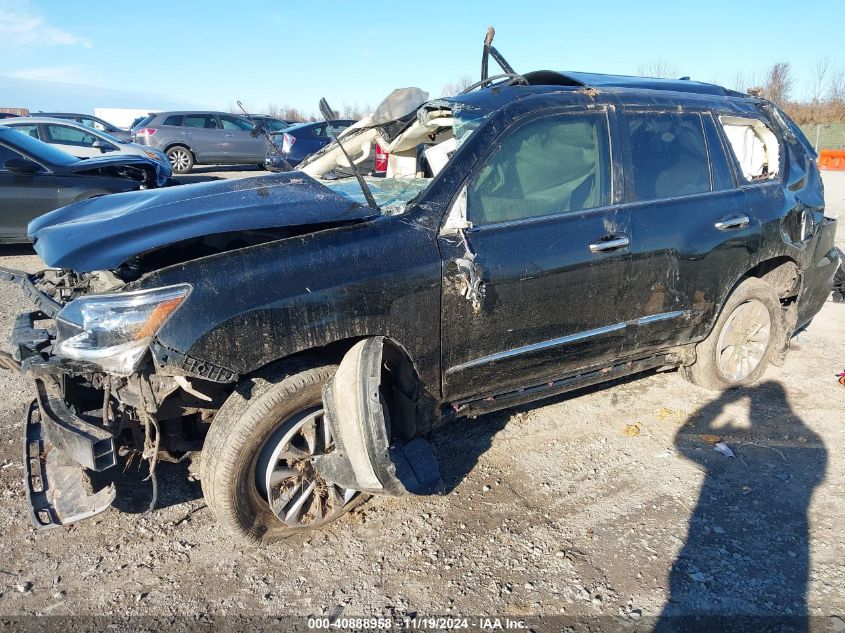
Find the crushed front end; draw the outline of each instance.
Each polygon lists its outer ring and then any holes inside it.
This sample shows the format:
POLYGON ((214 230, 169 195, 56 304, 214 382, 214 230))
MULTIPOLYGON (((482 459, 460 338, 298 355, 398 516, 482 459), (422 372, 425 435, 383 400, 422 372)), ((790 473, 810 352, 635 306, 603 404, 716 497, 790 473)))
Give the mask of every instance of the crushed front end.
POLYGON ((26 486, 34 524, 39 528, 70 524, 105 511, 115 499, 116 490, 113 484, 92 493, 83 471, 100 472, 115 468, 120 463, 147 460, 153 492, 151 507, 156 503, 155 468, 159 461, 178 461, 200 448, 210 420, 228 393, 223 384, 179 375, 155 364, 150 351, 156 332, 192 291, 188 283, 148 290, 124 290, 124 282, 112 272, 79 273, 51 269, 33 275, 0 268, 0 280, 18 283, 37 308, 16 318, 10 337, 10 352, 0 352, 0 367, 29 374, 35 380, 35 398, 26 410, 24 454, 26 486))

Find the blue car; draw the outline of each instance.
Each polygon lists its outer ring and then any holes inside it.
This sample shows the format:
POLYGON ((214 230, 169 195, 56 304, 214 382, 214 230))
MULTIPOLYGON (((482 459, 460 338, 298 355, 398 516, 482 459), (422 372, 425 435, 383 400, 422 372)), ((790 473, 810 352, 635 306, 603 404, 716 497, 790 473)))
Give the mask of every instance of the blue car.
MULTIPOLYGON (((273 141, 272 145, 268 150, 265 160, 265 167, 271 171, 289 171, 294 169, 304 158, 329 144, 332 139, 332 134, 325 122, 306 122, 293 125, 283 130, 270 135, 273 141)), ((333 131, 338 134, 353 124, 355 120, 331 120, 333 131)))

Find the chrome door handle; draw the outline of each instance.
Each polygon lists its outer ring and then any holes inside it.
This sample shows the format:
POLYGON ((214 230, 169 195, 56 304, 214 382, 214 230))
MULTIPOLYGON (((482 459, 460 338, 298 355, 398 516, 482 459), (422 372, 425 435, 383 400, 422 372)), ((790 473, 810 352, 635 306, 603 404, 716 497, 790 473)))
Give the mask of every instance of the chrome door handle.
POLYGON ((595 242, 590 244, 589 248, 592 253, 605 252, 629 246, 629 238, 625 236, 618 237, 602 241, 595 242))
POLYGON ((750 220, 748 216, 742 215, 719 221, 714 224, 715 228, 722 230, 741 228, 748 226, 750 224, 750 220))
POLYGON ((230 133, 228 133, 224 135, 226 136, 224 137, 231 137, 234 135, 230 133))
POLYGON ((189 132, 180 132, 180 135, 189 136, 192 134, 189 132))

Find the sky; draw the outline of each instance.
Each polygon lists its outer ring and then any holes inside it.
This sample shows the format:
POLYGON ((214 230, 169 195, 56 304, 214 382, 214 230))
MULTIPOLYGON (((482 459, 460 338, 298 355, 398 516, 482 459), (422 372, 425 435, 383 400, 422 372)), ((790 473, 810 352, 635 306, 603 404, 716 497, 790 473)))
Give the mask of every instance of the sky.
POLYGON ((832 0, 797 3, 780 1, 642 2, 607 0, 571 3, 542 0, 436 0, 399 2, 261 1, 238 3, 215 0, 145 0, 141 3, 115 0, 0 0, 0 106, 92 112, 95 107, 134 107, 156 109, 195 107, 227 109, 240 99, 251 112, 262 111, 270 104, 291 105, 307 113, 315 112, 322 96, 337 110, 343 105, 374 106, 395 87, 418 86, 439 97, 445 84, 479 76, 481 45, 488 25, 496 27, 495 45, 517 71, 548 69, 633 74, 660 61, 684 75, 733 87, 737 73, 759 77, 772 62, 790 62, 796 82, 793 97, 803 98, 811 94, 815 63, 827 56, 834 68, 845 70, 841 28, 845 20, 845 4, 832 0))

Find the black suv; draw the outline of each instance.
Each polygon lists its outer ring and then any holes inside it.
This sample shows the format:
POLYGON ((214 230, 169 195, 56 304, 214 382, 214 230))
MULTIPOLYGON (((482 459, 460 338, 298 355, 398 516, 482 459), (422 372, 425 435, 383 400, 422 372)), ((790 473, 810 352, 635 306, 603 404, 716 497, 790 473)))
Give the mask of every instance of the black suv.
POLYGON ((39 527, 70 523, 108 508, 116 493, 109 487, 88 497, 76 471, 111 469, 123 453, 135 451, 154 465, 202 449, 201 480, 207 503, 225 527, 248 541, 271 540, 333 520, 369 494, 426 494, 442 490, 436 459, 423 435, 441 424, 655 368, 678 367, 689 381, 715 390, 750 384, 761 378, 768 364, 781 362, 791 335, 808 324, 829 295, 838 260, 833 244, 835 221, 824 217, 823 192, 812 149, 797 127, 769 101, 695 82, 543 71, 482 78, 482 87, 456 97, 429 101, 416 89, 398 90, 342 139, 344 152, 334 142, 303 161, 300 171, 229 181, 218 181, 86 201, 54 212, 29 225, 36 249, 52 269, 36 275, 6 272, 24 286, 39 310, 18 318, 5 364, 35 377, 36 396, 26 416, 28 493, 39 527), (388 178, 337 178, 336 168, 365 160, 377 143, 389 154, 388 178))

